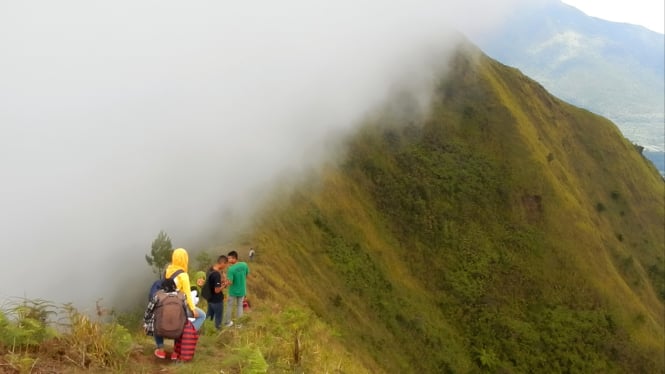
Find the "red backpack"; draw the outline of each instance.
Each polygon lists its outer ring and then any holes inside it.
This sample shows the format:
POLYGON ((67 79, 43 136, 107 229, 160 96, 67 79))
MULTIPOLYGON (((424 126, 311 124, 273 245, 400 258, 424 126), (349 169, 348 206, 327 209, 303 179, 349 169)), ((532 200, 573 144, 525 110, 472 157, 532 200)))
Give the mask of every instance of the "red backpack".
POLYGON ((191 361, 194 355, 199 335, 191 321, 187 320, 181 337, 175 340, 174 348, 174 352, 178 355, 178 359, 182 361, 191 361))

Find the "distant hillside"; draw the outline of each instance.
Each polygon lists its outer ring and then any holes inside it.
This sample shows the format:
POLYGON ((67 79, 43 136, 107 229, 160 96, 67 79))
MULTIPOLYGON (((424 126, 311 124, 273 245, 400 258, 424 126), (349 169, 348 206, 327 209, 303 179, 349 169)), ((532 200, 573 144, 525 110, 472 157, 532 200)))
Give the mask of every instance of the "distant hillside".
POLYGON ((656 171, 610 121, 551 96, 542 86, 514 69, 490 59, 471 46, 463 46, 451 62, 451 72, 437 83, 429 112, 422 116, 407 96, 399 97, 371 116, 357 133, 349 138, 345 155, 293 191, 280 194, 257 219, 255 229, 244 239, 258 246, 262 269, 253 278, 252 291, 257 303, 273 300, 304 305, 329 326, 348 351, 344 358, 372 373, 566 372, 665 373, 665 269, 663 227, 665 220, 665 185, 656 171))
POLYGON ((663 35, 639 26, 606 21, 586 15, 580 11, 557 0, 533 1, 516 12, 488 37, 474 37, 475 42, 489 55, 510 66, 514 66, 541 83, 553 94, 567 101, 605 116, 615 122, 629 139, 652 150, 665 151, 665 40, 663 35))

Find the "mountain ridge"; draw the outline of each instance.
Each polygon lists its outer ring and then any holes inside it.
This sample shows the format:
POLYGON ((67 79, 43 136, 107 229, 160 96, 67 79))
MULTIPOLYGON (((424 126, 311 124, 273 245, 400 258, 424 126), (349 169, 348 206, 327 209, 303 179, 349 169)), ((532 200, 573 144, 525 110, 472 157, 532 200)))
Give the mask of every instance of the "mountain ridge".
POLYGON ((349 141, 349 154, 339 167, 330 164, 322 173, 322 183, 312 190, 300 189, 267 211, 252 235, 267 256, 280 256, 267 262, 276 272, 289 274, 285 281, 316 313, 344 333, 343 338, 353 352, 366 352, 371 371, 452 372, 482 370, 600 370, 611 372, 635 369, 663 371, 663 282, 663 240, 658 225, 664 218, 663 182, 656 171, 610 121, 551 96, 540 84, 465 44, 451 62, 451 71, 438 83, 427 115, 420 117, 389 109, 369 117, 366 124, 349 141), (426 363, 419 359, 424 350, 429 355, 426 363))

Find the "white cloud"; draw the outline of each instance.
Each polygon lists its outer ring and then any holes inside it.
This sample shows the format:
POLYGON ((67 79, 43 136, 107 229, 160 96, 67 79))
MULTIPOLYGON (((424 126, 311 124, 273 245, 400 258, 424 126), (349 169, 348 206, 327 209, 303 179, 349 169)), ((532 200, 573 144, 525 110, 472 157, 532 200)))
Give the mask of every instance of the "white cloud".
POLYGON ((452 27, 478 31, 504 14, 515 1, 334 1, 224 2, 214 1, 83 1, 4 2, 0 8, 0 199, 4 263, 0 278, 3 295, 42 297, 58 301, 89 302, 108 292, 114 278, 130 280, 148 276, 143 256, 159 230, 164 229, 174 238, 174 245, 194 249, 221 211, 248 205, 257 198, 251 194, 258 186, 267 185, 275 174, 316 161, 319 155, 311 154, 329 133, 348 129, 363 112, 380 100, 400 75, 426 74, 427 54, 449 43, 447 30, 452 27))
POLYGON ((563 0, 564 3, 571 5, 581 10, 591 16, 616 22, 629 23, 643 26, 654 31, 661 33, 665 33, 665 3, 661 0, 633 0, 629 1, 623 0, 618 1, 576 0, 563 0))

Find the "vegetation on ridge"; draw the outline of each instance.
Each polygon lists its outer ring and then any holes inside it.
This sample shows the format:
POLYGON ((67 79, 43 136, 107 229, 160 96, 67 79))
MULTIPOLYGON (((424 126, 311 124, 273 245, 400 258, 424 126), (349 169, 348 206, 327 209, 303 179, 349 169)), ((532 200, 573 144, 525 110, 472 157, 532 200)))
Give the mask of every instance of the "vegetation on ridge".
POLYGON ((277 274, 296 271, 286 282, 331 324, 346 327, 344 339, 354 352, 366 352, 388 372, 548 371, 663 372, 663 259, 664 185, 655 168, 644 160, 610 121, 564 103, 549 95, 540 85, 515 71, 471 50, 455 56, 450 74, 439 82, 427 116, 408 115, 411 105, 400 100, 400 109, 377 112, 349 141, 349 153, 340 168, 332 166, 322 173, 323 182, 315 193, 301 190, 266 214, 255 236, 280 259, 270 263, 277 274))
MULTIPOLYGON (((257 217, 252 230, 236 240, 258 249, 248 284, 253 309, 242 322, 243 327, 216 334, 206 325, 193 363, 181 366, 153 362, 150 343, 130 319, 116 320, 130 332, 137 351, 129 357, 133 369, 148 372, 155 368, 180 372, 280 372, 399 373, 548 372, 665 372, 664 343, 665 262, 662 230, 665 219, 665 185, 655 169, 640 156, 610 121, 557 100, 532 80, 464 45, 451 61, 449 74, 438 81, 427 113, 420 113, 405 94, 370 116, 346 144, 349 149, 339 164, 329 164, 293 191, 280 192, 257 217)), ((15 371, 24 370, 8 360, 17 352, 5 341, 0 342, 1 363, 15 371)), ((49 352, 47 343, 18 350, 24 357, 41 357, 37 351, 49 352)), ((11 329, 14 322, 4 319, 0 329, 11 329)), ((90 368, 111 368, 103 363, 90 368)), ((222 248, 207 249, 216 254, 222 248)))

